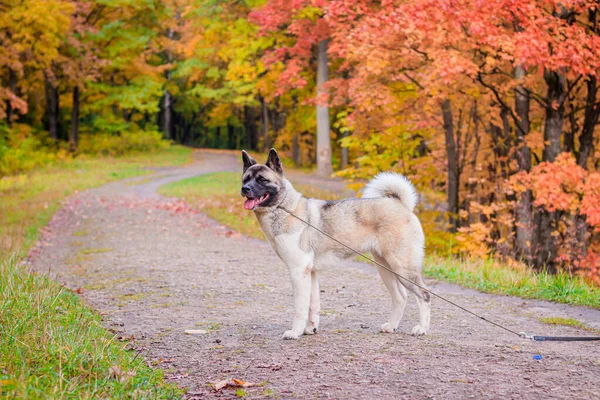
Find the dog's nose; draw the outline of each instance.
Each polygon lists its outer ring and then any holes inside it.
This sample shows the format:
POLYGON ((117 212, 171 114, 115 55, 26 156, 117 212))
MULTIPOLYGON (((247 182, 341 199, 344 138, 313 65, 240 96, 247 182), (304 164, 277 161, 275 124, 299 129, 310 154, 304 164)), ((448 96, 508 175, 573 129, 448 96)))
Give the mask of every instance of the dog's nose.
POLYGON ((241 190, 242 194, 246 195, 247 194, 250 192, 250 187, 248 185, 244 185, 241 190))

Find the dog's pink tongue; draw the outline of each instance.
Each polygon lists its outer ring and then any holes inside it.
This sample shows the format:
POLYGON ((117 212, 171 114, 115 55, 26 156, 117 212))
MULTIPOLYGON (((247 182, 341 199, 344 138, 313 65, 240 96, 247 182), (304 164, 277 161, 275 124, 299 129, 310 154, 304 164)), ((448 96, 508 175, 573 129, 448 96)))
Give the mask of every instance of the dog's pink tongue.
POLYGON ((257 204, 258 203, 258 199, 247 199, 244 203, 244 209, 248 210, 252 210, 257 204))

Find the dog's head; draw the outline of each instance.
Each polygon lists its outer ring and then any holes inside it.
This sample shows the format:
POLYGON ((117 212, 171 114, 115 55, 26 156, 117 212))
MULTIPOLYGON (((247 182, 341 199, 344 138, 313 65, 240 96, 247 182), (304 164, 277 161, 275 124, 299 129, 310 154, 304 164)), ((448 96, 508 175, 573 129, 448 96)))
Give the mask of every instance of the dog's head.
POLYGON ((241 195, 247 199, 244 203, 244 208, 248 210, 254 210, 258 208, 263 208, 274 207, 280 204, 283 199, 285 189, 282 164, 280 159, 275 149, 271 149, 265 164, 258 164, 246 151, 242 151, 243 169, 241 195))

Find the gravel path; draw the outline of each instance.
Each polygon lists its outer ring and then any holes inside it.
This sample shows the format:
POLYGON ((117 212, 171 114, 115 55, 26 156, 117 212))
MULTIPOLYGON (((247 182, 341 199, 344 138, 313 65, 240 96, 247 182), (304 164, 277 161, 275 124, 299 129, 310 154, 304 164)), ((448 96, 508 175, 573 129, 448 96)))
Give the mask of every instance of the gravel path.
MULTIPOLYGON (((459 398, 545 399, 558 398, 585 399, 600 398, 600 345, 591 343, 531 343, 476 319, 434 298, 432 305, 432 327, 430 336, 416 338, 407 334, 417 320, 416 304, 411 297, 397 334, 379 334, 378 329, 390 310, 389 297, 374 268, 351 261, 321 273, 322 318, 319 334, 285 342, 280 335, 289 328, 293 316, 291 288, 286 269, 266 242, 243 237, 198 213, 180 201, 162 198, 155 192, 162 184, 213 171, 238 170, 237 157, 227 153, 197 152, 198 161, 185 168, 159 170, 156 175, 117 182, 71 197, 56 215, 29 258, 31 269, 47 273, 68 287, 79 292, 84 301, 104 314, 106 326, 147 356, 148 362, 165 369, 167 378, 187 389, 187 398, 237 398, 234 388, 215 392, 209 383, 233 377, 261 385, 245 389, 248 398, 454 399, 459 398), (205 330, 205 334, 187 335, 185 329, 205 330), (532 359, 539 353, 543 360, 532 359)), ((574 328, 547 326, 538 321, 541 316, 574 317, 600 330, 600 310, 483 294, 444 283, 429 282, 432 289, 469 308, 511 328, 539 334, 582 335, 590 333, 574 328)), ((310 183, 340 189, 340 183, 311 178, 310 183)), ((307 182, 303 175, 292 175, 292 180, 307 182)))

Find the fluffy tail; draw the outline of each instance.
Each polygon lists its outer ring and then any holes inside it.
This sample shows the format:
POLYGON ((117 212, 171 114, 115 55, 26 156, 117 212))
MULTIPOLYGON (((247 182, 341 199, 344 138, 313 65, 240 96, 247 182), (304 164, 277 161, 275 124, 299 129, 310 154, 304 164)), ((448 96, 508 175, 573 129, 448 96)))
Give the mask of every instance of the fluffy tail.
POLYGON ((398 198, 408 209, 412 211, 416 205, 418 200, 418 196, 414 187, 410 181, 402 175, 395 173, 388 172, 378 173, 363 189, 363 198, 372 198, 390 196, 398 198))

